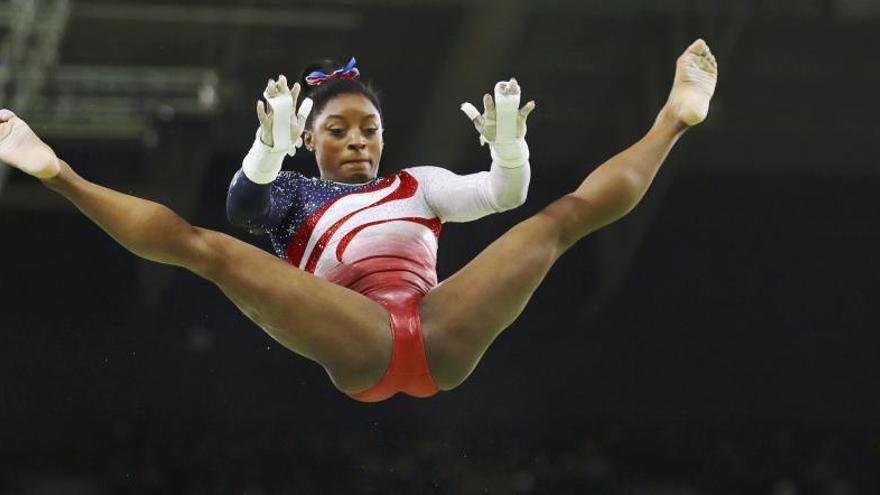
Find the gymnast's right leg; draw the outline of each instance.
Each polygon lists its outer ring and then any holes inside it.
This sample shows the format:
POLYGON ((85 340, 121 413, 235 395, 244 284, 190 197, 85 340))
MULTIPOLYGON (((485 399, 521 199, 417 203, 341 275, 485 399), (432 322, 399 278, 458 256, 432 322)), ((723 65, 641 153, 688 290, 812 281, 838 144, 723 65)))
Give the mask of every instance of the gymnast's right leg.
POLYGON ((379 304, 359 294, 308 274, 255 247, 222 233, 193 226, 166 207, 154 202, 123 194, 87 181, 78 175, 9 110, 0 110, 0 160, 42 180, 46 186, 64 196, 89 218, 129 251, 145 259, 184 268, 216 284, 246 315, 282 345, 323 365, 338 388, 347 393, 359 392, 372 386, 380 380, 390 360, 391 338, 389 315, 379 304))

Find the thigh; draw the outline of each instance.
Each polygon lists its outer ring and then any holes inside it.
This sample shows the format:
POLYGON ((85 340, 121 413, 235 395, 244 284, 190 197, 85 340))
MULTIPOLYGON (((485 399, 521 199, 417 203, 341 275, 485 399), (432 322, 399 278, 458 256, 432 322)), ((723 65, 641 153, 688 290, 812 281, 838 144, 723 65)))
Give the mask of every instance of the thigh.
POLYGON ((193 266, 193 271, 216 284, 238 307, 247 316, 277 341, 289 349, 323 365, 338 388, 347 393, 359 392, 372 386, 380 380, 390 362, 392 343, 389 314, 382 306, 360 294, 316 277, 293 266, 263 250, 222 233, 198 228, 198 251, 202 253, 202 261, 193 266))
POLYGON ((573 243, 572 228, 578 221, 577 212, 581 205, 572 196, 565 196, 532 217, 518 224, 495 241, 464 267, 425 296, 421 304, 420 309, 429 363, 434 379, 442 389, 453 388, 466 379, 495 338, 517 318, 555 261, 573 243))

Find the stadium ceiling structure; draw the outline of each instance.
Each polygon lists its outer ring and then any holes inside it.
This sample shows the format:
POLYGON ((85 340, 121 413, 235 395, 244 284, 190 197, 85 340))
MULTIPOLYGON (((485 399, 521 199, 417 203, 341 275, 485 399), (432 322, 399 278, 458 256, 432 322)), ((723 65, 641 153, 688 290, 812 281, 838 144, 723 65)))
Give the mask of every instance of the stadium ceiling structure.
MULTIPOLYGON (((474 146, 472 128, 463 124, 456 104, 465 100, 477 101, 489 82, 510 76, 511 67, 540 106, 533 132, 578 143, 599 138, 606 152, 625 144, 644 129, 646 119, 664 100, 672 72, 670 55, 685 47, 695 33, 711 33, 711 45, 721 65, 721 83, 701 140, 686 150, 692 171, 743 173, 878 175, 876 164, 845 151, 852 136, 877 137, 880 131, 872 108, 861 100, 880 86, 880 76, 871 52, 880 17, 880 3, 870 0, 639 1, 565 0, 321 0, 229 0, 206 2, 75 0, 0 0, 0 106, 14 109, 45 139, 98 157, 108 143, 148 157, 140 169, 125 161, 104 160, 96 174, 123 180, 127 190, 168 201, 185 216, 197 206, 212 155, 243 155, 257 125, 252 106, 267 78, 284 70, 290 77, 305 61, 324 56, 349 57, 352 47, 386 94, 386 111, 400 116, 390 153, 400 162, 413 157, 457 169, 474 146), (809 162, 790 160, 790 149, 812 150, 809 162), (846 91, 835 90, 843 74, 859 74, 847 80, 846 91), (794 96, 777 105, 780 93, 794 96)), ((603 263, 609 288, 622 277, 673 174, 669 173, 652 190, 639 221, 628 222, 605 241, 615 263, 603 263)), ((11 181, 8 167, 0 167, 0 211, 64 211, 68 207, 33 181, 11 181)), ((572 161, 572 150, 562 146, 542 149, 542 168, 552 171, 572 161)))

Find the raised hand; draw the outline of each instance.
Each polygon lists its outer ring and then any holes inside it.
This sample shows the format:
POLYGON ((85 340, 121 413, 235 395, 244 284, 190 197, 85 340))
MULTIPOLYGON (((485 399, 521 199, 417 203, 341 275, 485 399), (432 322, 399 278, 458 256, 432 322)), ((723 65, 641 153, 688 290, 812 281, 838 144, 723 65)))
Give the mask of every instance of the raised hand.
POLYGON ((60 164, 53 150, 36 135, 25 122, 8 109, 1 109, 0 114, 0 160, 11 166, 39 179, 49 179, 57 175, 60 171, 60 164))
POLYGON ((301 85, 297 82, 289 89, 285 75, 279 75, 279 80, 269 79, 265 90, 263 94, 266 99, 266 104, 261 100, 257 101, 257 115, 261 125, 260 139, 263 143, 277 151, 287 151, 291 153, 302 144, 301 137, 307 119, 312 107, 312 101, 309 97, 304 99, 295 115, 293 111, 300 94, 301 85))
POLYGON ((521 89, 514 77, 509 80, 496 83, 494 90, 494 101, 491 95, 485 94, 483 98, 484 110, 482 114, 470 103, 466 102, 461 105, 461 109, 473 123, 480 135, 481 143, 497 143, 510 142, 524 138, 527 129, 526 122, 528 115, 535 107, 535 101, 530 101, 520 109, 519 106, 521 89))
POLYGON ((521 108, 519 107, 521 90, 515 78, 509 80, 496 83, 494 90, 494 99, 488 94, 484 95, 484 111, 481 115, 474 106, 468 102, 461 104, 461 109, 473 123, 480 135, 481 144, 489 143, 493 162, 507 168, 517 168, 527 163, 529 156, 529 150, 524 138, 527 130, 526 121, 529 114, 535 107, 535 101, 530 101, 521 108))

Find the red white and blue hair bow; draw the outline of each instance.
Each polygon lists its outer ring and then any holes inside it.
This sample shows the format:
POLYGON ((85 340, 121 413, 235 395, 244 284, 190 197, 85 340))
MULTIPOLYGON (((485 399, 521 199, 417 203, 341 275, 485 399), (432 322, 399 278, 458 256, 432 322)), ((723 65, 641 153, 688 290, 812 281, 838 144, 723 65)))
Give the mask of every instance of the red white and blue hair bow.
POLYGON ((318 86, 330 80, 339 79, 359 79, 360 75, 359 71, 355 66, 356 61, 353 56, 343 68, 336 70, 329 74, 319 71, 312 71, 305 79, 307 84, 311 86, 318 86))

